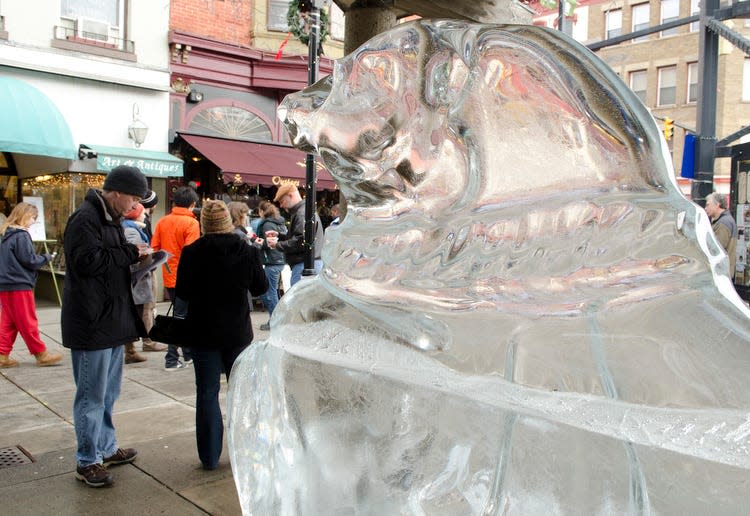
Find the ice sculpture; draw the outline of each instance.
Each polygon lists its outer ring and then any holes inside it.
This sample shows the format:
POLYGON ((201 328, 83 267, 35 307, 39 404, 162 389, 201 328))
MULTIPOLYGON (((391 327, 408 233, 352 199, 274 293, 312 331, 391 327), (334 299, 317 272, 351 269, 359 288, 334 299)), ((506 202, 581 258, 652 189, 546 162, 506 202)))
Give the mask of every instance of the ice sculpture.
POLYGON ((336 65, 333 76, 284 100, 279 112, 297 148, 320 153, 348 201, 348 213, 339 228, 327 232, 323 275, 293 287, 275 311, 270 339, 249 348, 235 365, 230 383, 229 440, 234 474, 245 514, 320 515, 614 514, 738 514, 750 506, 750 313, 730 286, 726 258, 713 237, 705 212, 678 193, 664 140, 647 110, 612 71, 582 46, 556 32, 532 26, 490 26, 425 20, 400 26, 373 39, 336 65))

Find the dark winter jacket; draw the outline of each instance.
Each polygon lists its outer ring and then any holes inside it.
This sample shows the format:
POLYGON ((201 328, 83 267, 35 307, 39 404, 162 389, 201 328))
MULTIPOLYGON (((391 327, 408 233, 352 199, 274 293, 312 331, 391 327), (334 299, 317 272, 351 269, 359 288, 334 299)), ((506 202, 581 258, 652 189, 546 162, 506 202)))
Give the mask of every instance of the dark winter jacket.
POLYGON ((188 303, 187 328, 185 346, 208 349, 225 349, 247 346, 253 337, 247 291, 256 297, 266 292, 268 285, 261 263, 259 248, 249 245, 234 233, 214 233, 203 236, 193 243, 183 248, 177 275, 176 296, 188 303))
POLYGON ((246 228, 241 226, 235 226, 234 233, 249 244, 258 246, 257 242, 257 235, 252 235, 248 232, 246 228))
POLYGON ((50 261, 51 255, 37 255, 34 251, 31 237, 28 231, 18 228, 9 227, 3 236, 0 246, 0 291, 14 291, 33 290, 36 281, 38 269, 50 261))
POLYGON ((63 344, 66 348, 92 350, 111 348, 128 343, 146 335, 145 328, 133 301, 130 283, 130 265, 138 261, 138 248, 126 241, 119 218, 110 211, 99 191, 91 189, 87 192, 84 202, 68 219, 64 235, 64 247, 66 262, 66 272, 61 319, 63 344))
POLYGON ((147 242, 150 242, 153 235, 153 233, 151 221, 151 216, 147 213, 144 221, 145 227, 143 230, 147 237, 147 242))
MULTIPOLYGON (((304 199, 289 209, 291 215, 289 232, 285 235, 279 235, 278 249, 284 252, 286 263, 291 266, 300 263, 304 262, 305 251, 304 238, 305 214, 305 201, 304 199)), ((322 224, 319 217, 316 212, 315 217, 315 230, 314 259, 320 259, 324 235, 322 224)))
MULTIPOLYGON (((265 231, 275 231, 280 235, 284 235, 288 232, 283 218, 266 218, 261 220, 258 227, 258 234, 261 238, 265 239, 265 231)), ((264 265, 285 265, 285 260, 284 253, 279 250, 269 248, 265 240, 262 247, 262 260, 264 265)))

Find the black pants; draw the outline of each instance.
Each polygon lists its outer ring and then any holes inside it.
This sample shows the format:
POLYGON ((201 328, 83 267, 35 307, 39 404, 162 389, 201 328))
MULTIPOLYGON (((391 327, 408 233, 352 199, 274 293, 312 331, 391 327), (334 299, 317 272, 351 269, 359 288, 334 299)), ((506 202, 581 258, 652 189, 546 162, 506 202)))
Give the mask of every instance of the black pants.
POLYGON ((223 433, 224 429, 219 400, 221 374, 224 372, 228 381, 234 363, 236 359, 246 346, 220 350, 209 350, 196 348, 192 350, 196 387, 196 438, 198 454, 204 469, 216 469, 223 447, 223 433))

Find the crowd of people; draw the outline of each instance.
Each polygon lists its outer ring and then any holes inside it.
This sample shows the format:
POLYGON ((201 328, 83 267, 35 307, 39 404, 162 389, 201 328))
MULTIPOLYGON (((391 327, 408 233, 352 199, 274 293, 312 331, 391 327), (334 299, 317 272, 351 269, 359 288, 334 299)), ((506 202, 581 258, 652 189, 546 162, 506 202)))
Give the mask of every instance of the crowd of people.
MULTIPOLYGON (((282 269, 289 265, 292 285, 301 280, 305 263, 305 202, 296 186, 283 183, 273 198, 259 203, 257 219, 251 221, 247 203, 205 200, 198 211, 199 196, 190 185, 175 190, 171 210, 152 227, 151 218, 159 197, 149 189, 145 176, 135 167, 119 166, 107 174, 102 190, 89 189, 81 206, 69 217, 64 236, 64 249, 67 268, 61 316, 63 346, 69 349, 76 391, 73 407, 76 440, 76 478, 97 488, 114 483, 109 467, 134 461, 138 451, 118 446, 112 415, 120 391, 123 366, 148 360, 135 348, 140 340, 142 352, 164 352, 164 370, 177 371, 193 365, 196 389, 196 439, 198 455, 204 470, 216 469, 222 450, 224 430, 219 400, 221 374, 229 378, 235 360, 254 338, 250 315, 254 298, 260 298, 270 318, 259 327, 270 330, 270 319, 279 301, 279 286, 282 269), (132 281, 134 271, 156 251, 164 250, 170 256, 161 269, 165 291, 176 317, 186 320, 183 345, 164 345, 147 337, 154 321, 157 282, 153 272, 132 281), (281 215, 279 207, 289 214, 289 224, 281 215)), ((20 365, 10 355, 18 333, 39 366, 59 365, 64 355, 49 351, 40 337, 33 292, 38 270, 55 256, 35 253, 29 229, 39 215, 36 206, 22 202, 15 206, 0 229, 0 369, 20 365)), ((713 193, 706 199, 706 209, 719 243, 725 248, 733 271, 738 230, 722 196, 713 193)), ((323 222, 316 212, 314 219, 314 272, 322 269, 323 222)), ((324 215, 332 228, 340 223, 340 206, 335 204, 324 215)))
MULTIPOLYGON (((257 220, 249 221, 250 209, 246 203, 205 200, 196 215, 199 196, 189 185, 174 191, 172 209, 152 227, 151 216, 159 198, 149 189, 145 176, 136 167, 118 166, 107 175, 102 190, 89 189, 81 206, 69 217, 64 236, 64 249, 67 266, 61 320, 63 346, 69 349, 76 392, 73 405, 76 440, 76 478, 95 488, 114 483, 109 467, 134 461, 137 455, 136 449, 119 447, 113 423, 113 409, 120 392, 123 366, 148 360, 135 347, 140 340, 142 352, 165 352, 165 371, 176 371, 193 365, 196 389, 196 440, 198 455, 204 470, 216 469, 223 446, 223 425, 219 397, 221 375, 230 376, 235 360, 254 338, 250 315, 254 298, 260 298, 270 318, 260 328, 270 330, 270 319, 279 301, 279 282, 283 267, 290 266, 292 286, 301 279, 305 260, 305 203, 296 185, 281 184, 273 199, 260 202, 257 220), (153 272, 131 281, 139 264, 161 249, 170 256, 162 268, 163 285, 176 317, 185 319, 184 342, 179 346, 152 341, 148 336, 154 320, 157 282, 153 272), (282 216, 279 207, 290 215, 289 225, 282 216)), ((49 351, 40 337, 33 292, 38 270, 54 258, 52 254, 36 254, 29 230, 39 215, 36 207, 20 201, 0 229, 0 368, 17 367, 19 362, 9 356, 19 333, 39 367, 60 364, 64 355, 49 351)), ((705 205, 719 243, 725 248, 733 270, 738 229, 721 195, 711 194, 705 205)), ((323 223, 315 213, 314 271, 322 269, 323 223)), ((326 215, 332 228, 340 223, 340 206, 335 204, 326 215)))
MULTIPOLYGON (((139 169, 121 165, 108 173, 101 190, 91 189, 67 222, 63 244, 67 266, 61 315, 62 345, 69 350, 76 391, 73 406, 76 441, 76 478, 93 487, 109 486, 114 482, 110 467, 131 462, 137 457, 137 449, 119 447, 113 422, 114 404, 119 396, 124 364, 136 364, 148 360, 141 352, 165 352, 165 371, 177 371, 193 365, 196 389, 196 439, 198 455, 204 470, 216 469, 222 451, 224 431, 219 399, 221 373, 229 378, 235 359, 254 340, 250 315, 255 297, 261 299, 270 317, 260 328, 270 330, 270 318, 279 300, 280 273, 286 264, 292 269, 292 285, 300 279, 304 263, 304 232, 305 206, 298 189, 290 184, 281 186, 272 202, 266 199, 259 205, 259 220, 251 226, 246 203, 205 200, 198 211, 199 196, 189 185, 175 190, 171 210, 152 227, 151 216, 158 199, 139 169), (166 297, 171 301, 174 316, 185 320, 182 345, 164 345, 147 337, 154 322, 157 282, 154 273, 134 274, 157 251, 165 251, 169 256, 161 271, 166 297), (288 227, 274 201, 292 215, 288 227)), ((39 366, 60 364, 64 355, 48 351, 40 338, 33 292, 38 270, 55 256, 35 254, 29 228, 39 215, 35 206, 21 202, 16 206, 1 229, 3 234, 0 252, 0 369, 20 365, 9 355, 19 332, 39 366)), ((322 224, 316 215, 315 269, 321 269, 322 224)))

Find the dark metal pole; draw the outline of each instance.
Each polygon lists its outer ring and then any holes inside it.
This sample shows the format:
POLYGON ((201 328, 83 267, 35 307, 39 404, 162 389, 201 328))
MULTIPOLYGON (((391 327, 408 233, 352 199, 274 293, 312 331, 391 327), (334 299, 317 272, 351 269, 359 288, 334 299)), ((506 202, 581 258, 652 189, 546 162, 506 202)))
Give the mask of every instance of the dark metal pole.
POLYGON ((713 192, 713 178, 714 154, 716 143, 716 120, 717 86, 719 46, 719 36, 708 28, 707 22, 709 18, 714 16, 715 11, 719 9, 719 0, 702 0, 700 18, 699 67, 700 80, 698 86, 698 95, 696 163, 696 173, 691 188, 691 196, 693 201, 703 205, 707 196, 713 192))
MULTIPOLYGON (((303 276, 315 275, 314 261, 315 237, 316 191, 315 187, 316 179, 316 167, 315 156, 308 153, 306 157, 305 206, 305 226, 304 230, 305 250, 303 276)), ((308 44, 308 86, 317 82, 318 68, 318 53, 320 26, 320 11, 313 0, 309 15, 311 19, 311 26, 308 44)))

